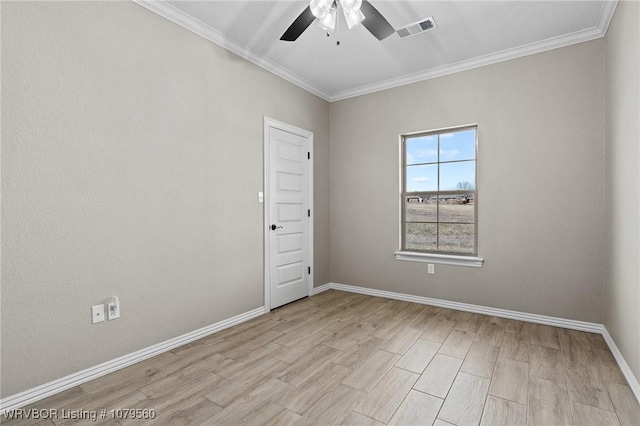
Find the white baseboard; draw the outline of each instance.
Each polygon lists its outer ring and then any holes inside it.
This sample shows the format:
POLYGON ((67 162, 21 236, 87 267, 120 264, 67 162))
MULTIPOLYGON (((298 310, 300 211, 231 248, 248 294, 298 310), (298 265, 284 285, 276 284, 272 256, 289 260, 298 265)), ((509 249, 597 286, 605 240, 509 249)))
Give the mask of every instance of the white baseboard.
POLYGON ((404 301, 441 307, 499 317, 530 322, 595 333, 602 333, 603 328, 602 324, 572 320, 548 316, 520 312, 503 309, 450 301, 387 291, 335 283, 329 283, 327 288, 322 290, 333 289, 404 301))
POLYGON ((640 383, 631 370, 623 356, 612 337, 609 333, 607 329, 603 325, 603 330, 602 334, 605 340, 616 360, 631 389, 640 404, 640 383))
POLYGON ((604 325, 596 323, 586 322, 541 315, 508 310, 503 309, 443 300, 367 288, 342 284, 332 282, 315 288, 313 294, 315 295, 327 290, 332 289, 392 299, 417 303, 476 313, 517 320, 601 334, 609 347, 638 402, 640 403, 640 383, 629 367, 620 351, 604 325))
POLYGON ((316 287, 314 287, 312 292, 312 296, 323 292, 328 290, 332 288, 331 285, 331 283, 329 283, 316 287))
POLYGON ((264 306, 253 310, 213 324, 151 346, 84 370, 5 398, 0 401, 0 414, 4 414, 9 411, 14 410, 89 381, 139 362, 233 326, 242 323, 265 313, 264 306))

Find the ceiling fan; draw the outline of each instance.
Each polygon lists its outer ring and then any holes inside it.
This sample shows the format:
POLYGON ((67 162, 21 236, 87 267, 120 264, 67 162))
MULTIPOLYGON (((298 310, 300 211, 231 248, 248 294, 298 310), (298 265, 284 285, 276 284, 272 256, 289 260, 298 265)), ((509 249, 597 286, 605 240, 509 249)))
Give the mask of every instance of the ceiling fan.
POLYGON ((324 31, 331 32, 335 30, 338 15, 337 10, 339 5, 343 12, 345 20, 349 29, 353 28, 362 22, 363 26, 379 40, 383 40, 395 32, 393 28, 377 9, 366 0, 311 0, 309 6, 299 15, 285 32, 280 39, 284 41, 295 41, 309 26, 314 20, 318 19, 318 24, 324 31))

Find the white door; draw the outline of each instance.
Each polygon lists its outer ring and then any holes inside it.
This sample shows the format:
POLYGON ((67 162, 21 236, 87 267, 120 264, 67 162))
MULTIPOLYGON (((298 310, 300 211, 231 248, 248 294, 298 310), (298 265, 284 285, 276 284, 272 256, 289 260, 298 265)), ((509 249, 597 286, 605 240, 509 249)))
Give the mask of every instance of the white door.
POLYGON ((311 275, 311 218, 310 193, 311 171, 310 148, 312 141, 312 133, 270 120, 265 120, 266 146, 265 158, 268 162, 265 166, 267 183, 266 230, 265 246, 268 265, 268 289, 266 308, 271 309, 310 295, 311 275))

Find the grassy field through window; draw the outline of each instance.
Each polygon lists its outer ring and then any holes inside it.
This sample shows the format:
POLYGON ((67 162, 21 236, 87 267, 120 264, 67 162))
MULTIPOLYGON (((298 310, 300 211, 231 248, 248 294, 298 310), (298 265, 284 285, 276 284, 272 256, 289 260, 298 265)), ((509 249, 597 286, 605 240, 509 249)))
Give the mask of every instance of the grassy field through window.
POLYGON ((475 236, 474 215, 474 206, 472 201, 464 204, 462 200, 433 199, 421 198, 406 203, 405 213, 406 233, 405 240, 407 249, 423 251, 433 251, 473 253, 475 236))

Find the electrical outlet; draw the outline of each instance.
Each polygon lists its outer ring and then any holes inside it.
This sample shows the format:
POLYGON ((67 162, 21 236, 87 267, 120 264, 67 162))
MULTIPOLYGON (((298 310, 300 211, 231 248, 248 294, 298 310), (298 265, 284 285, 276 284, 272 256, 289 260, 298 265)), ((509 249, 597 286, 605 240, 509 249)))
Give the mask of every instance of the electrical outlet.
POLYGON ((263 203, 264 201, 264 194, 261 190, 259 193, 258 191, 258 203, 263 203))
POLYGON ((428 274, 435 274, 435 269, 434 264, 429 263, 428 266, 428 274))
POLYGON ((114 296, 114 297, 111 298, 107 304, 107 318, 108 320, 112 320, 116 319, 120 317, 120 309, 119 302, 118 298, 114 296))
POLYGON ((105 317, 104 304, 102 304, 98 305, 92 306, 92 324, 95 324, 101 322, 105 321, 105 317))

